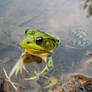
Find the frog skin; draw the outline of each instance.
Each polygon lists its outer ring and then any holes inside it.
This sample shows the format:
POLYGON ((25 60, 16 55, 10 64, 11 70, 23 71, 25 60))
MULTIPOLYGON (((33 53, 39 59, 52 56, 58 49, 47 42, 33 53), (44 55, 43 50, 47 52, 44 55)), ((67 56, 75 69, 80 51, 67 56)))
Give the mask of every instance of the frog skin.
MULTIPOLYGON (((40 73, 36 73, 36 76, 34 76, 30 78, 25 78, 25 80, 28 80, 37 79, 41 76, 43 76, 53 69, 54 67, 52 57, 53 52, 54 54, 54 49, 58 46, 59 40, 58 40, 55 38, 47 34, 46 33, 39 30, 36 30, 28 29, 25 31, 25 35, 21 41, 20 44, 23 48, 24 50, 21 56, 20 57, 20 58, 11 71, 9 75, 9 79, 15 72, 16 76, 19 71, 22 73, 23 68, 26 72, 27 71, 24 65, 24 63, 26 63, 26 61, 25 61, 21 58, 24 54, 25 56, 25 53, 28 53, 32 55, 40 57, 42 60, 46 62, 46 66, 44 68, 40 73)), ((31 64, 31 59, 30 62, 31 64)))

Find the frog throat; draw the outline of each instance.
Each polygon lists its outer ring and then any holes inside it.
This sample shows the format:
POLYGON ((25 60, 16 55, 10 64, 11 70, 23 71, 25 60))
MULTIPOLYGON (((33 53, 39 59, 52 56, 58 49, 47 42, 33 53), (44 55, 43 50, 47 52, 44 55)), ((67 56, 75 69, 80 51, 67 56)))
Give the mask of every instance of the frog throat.
POLYGON ((41 57, 45 62, 47 60, 48 52, 46 51, 38 50, 30 49, 26 48, 28 49, 24 49, 24 51, 29 53, 30 54, 35 55, 41 57))
POLYGON ((24 50, 27 52, 34 54, 42 54, 47 53, 49 52, 45 50, 41 50, 33 49, 25 48, 24 50))

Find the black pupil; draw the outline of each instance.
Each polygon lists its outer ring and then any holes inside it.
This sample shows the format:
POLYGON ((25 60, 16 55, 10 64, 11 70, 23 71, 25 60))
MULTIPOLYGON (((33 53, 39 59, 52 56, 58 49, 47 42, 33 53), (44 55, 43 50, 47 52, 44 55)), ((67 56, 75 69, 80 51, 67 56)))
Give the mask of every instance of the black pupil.
POLYGON ((43 37, 37 37, 36 40, 36 44, 40 45, 41 44, 43 39, 41 38, 43 37))

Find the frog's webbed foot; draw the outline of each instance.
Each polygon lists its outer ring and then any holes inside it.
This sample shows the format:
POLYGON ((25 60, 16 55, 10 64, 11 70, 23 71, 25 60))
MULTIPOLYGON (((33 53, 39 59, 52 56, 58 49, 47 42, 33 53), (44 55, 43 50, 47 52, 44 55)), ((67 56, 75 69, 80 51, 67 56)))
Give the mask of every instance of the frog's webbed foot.
POLYGON ((16 86, 16 85, 20 85, 18 83, 12 82, 10 78, 7 74, 5 69, 3 67, 3 70, 7 80, 13 87, 16 91, 17 92, 18 92, 18 90, 16 86))
POLYGON ((20 58, 14 66, 11 71, 9 75, 10 78, 15 72, 16 76, 18 73, 18 72, 22 73, 23 68, 26 72, 27 70, 24 65, 24 63, 21 57, 20 58))

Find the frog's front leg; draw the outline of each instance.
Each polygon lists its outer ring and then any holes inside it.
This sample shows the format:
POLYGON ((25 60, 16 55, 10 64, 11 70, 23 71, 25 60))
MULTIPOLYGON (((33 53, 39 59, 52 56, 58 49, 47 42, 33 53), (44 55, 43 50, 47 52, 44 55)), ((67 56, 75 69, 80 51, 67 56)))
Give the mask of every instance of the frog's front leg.
POLYGON ((12 77, 14 73, 17 75, 19 71, 22 75, 22 70, 24 69, 27 73, 27 70, 24 64, 23 60, 22 56, 23 58, 23 54, 24 55, 27 53, 23 52, 17 62, 14 66, 10 72, 9 77, 10 79, 12 77))
POLYGON ((43 77, 47 74, 54 69, 53 60, 52 61, 52 57, 51 55, 48 59, 47 63, 45 67, 40 73, 36 73, 36 76, 34 76, 30 78, 26 78, 23 80, 37 80, 41 77, 43 77))
POLYGON ((47 63, 48 69, 48 71, 50 71, 54 69, 54 66, 52 57, 51 55, 48 59, 47 63))

